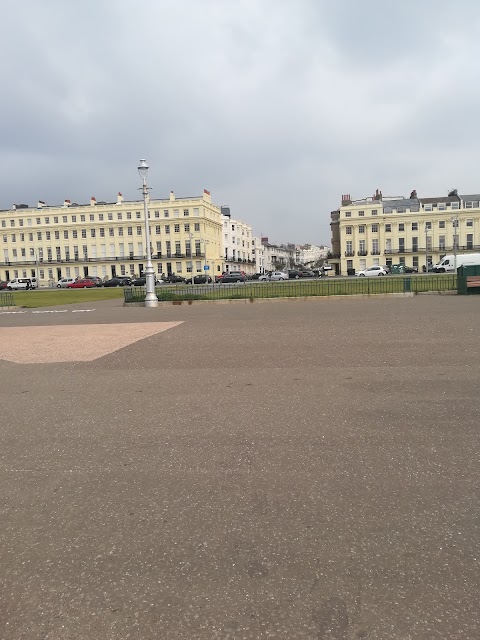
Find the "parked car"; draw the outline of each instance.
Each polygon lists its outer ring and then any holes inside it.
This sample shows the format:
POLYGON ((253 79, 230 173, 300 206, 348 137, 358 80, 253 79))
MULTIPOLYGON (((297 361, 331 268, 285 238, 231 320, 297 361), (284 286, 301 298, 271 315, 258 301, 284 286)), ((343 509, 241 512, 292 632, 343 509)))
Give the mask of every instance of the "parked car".
POLYGON ((185 282, 185 278, 179 275, 174 274, 170 274, 163 278, 164 282, 171 283, 183 283, 185 282))
MULTIPOLYGON (((209 276, 199 274, 194 276, 193 281, 194 279, 194 284, 201 284, 212 283, 212 278, 209 276)), ((192 284, 192 277, 191 277, 187 279, 184 281, 188 284, 192 284)))
POLYGON ((6 288, 9 290, 24 290, 35 289, 36 287, 35 283, 29 278, 16 278, 9 281, 6 288))
POLYGON ((57 288, 66 288, 69 283, 74 282, 75 282, 76 278, 61 278, 57 283, 57 288))
POLYGON ((301 276, 301 272, 298 270, 288 270, 288 278, 291 279, 298 279, 303 276, 301 276))
POLYGON ((73 288, 94 288, 96 285, 94 281, 90 279, 86 278, 82 279, 78 279, 73 282, 71 282, 65 287, 70 289, 73 288))
POLYGON ((231 283, 233 282, 238 283, 245 282, 246 280, 246 275, 239 271, 232 271, 224 274, 222 278, 221 283, 231 283))
POLYGON ((300 273, 302 278, 312 278, 316 276, 312 270, 301 270, 300 273))
POLYGON ((137 277, 139 278, 135 278, 131 281, 131 285, 134 286, 145 286, 146 284, 146 277, 137 277))
POLYGON ((358 271, 356 275, 360 277, 371 276, 383 276, 387 275, 387 271, 385 270, 383 266, 375 265, 371 266, 366 268, 366 269, 358 271))
POLYGON ((7 289, 8 283, 7 281, 0 281, 0 290, 4 290, 7 289))
POLYGON ((269 279, 272 281, 281 281, 288 280, 290 275, 286 272, 279 271, 275 271, 273 272, 272 272, 269 279))
POLYGON ((418 270, 416 268, 405 265, 405 264, 400 263, 394 265, 392 264, 390 269, 390 273, 395 274, 416 273, 417 273, 418 270))
POLYGON ((103 279, 97 276, 87 276, 87 278, 93 281, 97 287, 101 287, 103 284, 103 279))
POLYGON ((259 280, 259 279, 262 274, 260 273, 255 273, 250 276, 251 281, 252 280, 259 280))
POLYGON ((132 282, 130 278, 126 279, 121 278, 117 277, 115 277, 105 281, 103 284, 104 287, 119 287, 130 286, 132 282))

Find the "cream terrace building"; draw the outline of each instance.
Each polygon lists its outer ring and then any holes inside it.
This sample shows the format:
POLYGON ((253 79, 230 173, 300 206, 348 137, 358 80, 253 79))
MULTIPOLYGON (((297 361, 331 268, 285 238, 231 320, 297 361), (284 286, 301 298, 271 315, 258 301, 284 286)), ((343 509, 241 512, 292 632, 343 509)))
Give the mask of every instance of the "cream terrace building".
POLYGON ((480 250, 480 194, 462 195, 453 190, 446 196, 419 198, 414 190, 409 197, 384 197, 378 190, 373 197, 355 201, 348 196, 342 196, 342 203, 339 209, 331 213, 332 253, 329 261, 340 275, 347 275, 372 265, 406 264, 424 272, 426 263, 436 263, 445 255, 454 252, 454 242, 458 253, 480 250))
POLYGON ((232 218, 229 207, 221 207, 222 216, 223 230, 224 271, 244 271, 247 275, 255 273, 255 263, 252 226, 237 219, 232 218))
MULTIPOLYGON (((19 204, 8 210, 0 211, 1 252, 0 257, 0 279, 7 280, 18 277, 38 277, 41 285, 52 285, 62 277, 76 277, 95 276, 110 278, 119 275, 141 275, 146 263, 146 255, 143 201, 125 201, 119 192, 116 202, 98 202, 93 197, 88 205, 79 205, 66 200, 62 206, 49 206, 40 200, 35 208, 19 204)), ((210 193, 205 189, 201 196, 177 199, 172 191, 166 200, 150 200, 148 204, 153 265, 157 275, 174 273, 185 276, 192 273, 221 273, 223 263, 222 220, 220 208, 212 203, 210 193)))

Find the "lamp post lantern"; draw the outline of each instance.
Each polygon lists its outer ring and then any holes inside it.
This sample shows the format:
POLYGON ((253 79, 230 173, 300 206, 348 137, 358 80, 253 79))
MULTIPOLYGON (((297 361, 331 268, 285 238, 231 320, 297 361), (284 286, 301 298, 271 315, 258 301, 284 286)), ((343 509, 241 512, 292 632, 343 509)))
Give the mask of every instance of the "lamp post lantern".
POLYGON ((153 308, 158 306, 158 299, 155 292, 155 276, 151 258, 150 235, 148 212, 148 189, 146 179, 148 171, 148 166, 145 159, 141 159, 138 168, 139 175, 143 182, 142 190, 144 202, 145 234, 147 263, 145 268, 146 288, 145 307, 153 308))

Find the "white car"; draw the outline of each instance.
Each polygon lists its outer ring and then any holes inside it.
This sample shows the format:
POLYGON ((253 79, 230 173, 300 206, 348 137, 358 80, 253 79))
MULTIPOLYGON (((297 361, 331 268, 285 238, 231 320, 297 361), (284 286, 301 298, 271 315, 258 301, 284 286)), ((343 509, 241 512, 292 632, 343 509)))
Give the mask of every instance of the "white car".
POLYGON ((274 281, 280 281, 287 280, 290 278, 289 277, 288 273, 279 271, 275 271, 270 274, 269 280, 274 281))
POLYGON ((63 278, 59 280, 56 286, 58 287, 56 288, 67 288, 68 285, 76 281, 76 278, 72 278, 70 277, 68 278, 63 278))
POLYGON ((355 274, 360 277, 373 276, 384 276, 388 273, 383 266, 375 265, 359 271, 355 274))

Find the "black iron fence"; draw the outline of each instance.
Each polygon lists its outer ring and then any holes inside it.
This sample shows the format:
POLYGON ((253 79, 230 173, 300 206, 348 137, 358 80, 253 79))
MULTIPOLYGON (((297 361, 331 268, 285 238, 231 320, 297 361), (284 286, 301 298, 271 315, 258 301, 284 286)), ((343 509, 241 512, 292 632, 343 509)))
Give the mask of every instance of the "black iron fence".
MULTIPOLYGON (((434 275, 403 277, 391 276, 342 279, 338 278, 303 281, 262 282, 252 281, 236 284, 191 285, 161 286, 156 288, 156 293, 159 301, 208 300, 298 297, 332 296, 345 295, 368 295, 411 292, 416 293, 432 291, 438 292, 456 290, 457 286, 455 274, 436 274, 434 275)), ((124 289, 124 296, 125 302, 142 302, 145 297, 145 287, 134 287, 124 289)))
POLYGON ((0 292, 0 307, 7 307, 14 306, 14 302, 13 295, 11 292, 0 292))

